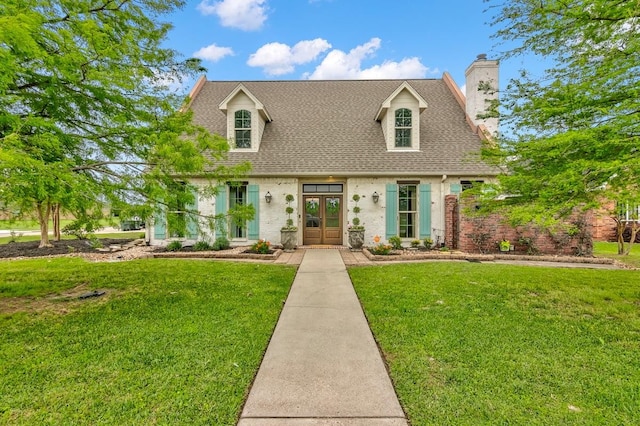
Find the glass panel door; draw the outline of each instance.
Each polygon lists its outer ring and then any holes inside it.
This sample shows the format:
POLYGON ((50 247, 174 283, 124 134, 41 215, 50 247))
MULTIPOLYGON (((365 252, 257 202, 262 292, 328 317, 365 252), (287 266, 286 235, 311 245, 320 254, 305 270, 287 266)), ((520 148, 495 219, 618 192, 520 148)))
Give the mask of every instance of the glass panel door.
POLYGON ((325 209, 324 216, 324 223, 323 244, 342 244, 342 232, 341 225, 342 209, 341 196, 324 196, 324 205, 325 209))
POLYGON ((305 217, 304 224, 304 239, 303 243, 306 245, 322 244, 322 228, 321 230, 322 220, 320 207, 321 205, 321 196, 304 196, 304 213, 305 217))

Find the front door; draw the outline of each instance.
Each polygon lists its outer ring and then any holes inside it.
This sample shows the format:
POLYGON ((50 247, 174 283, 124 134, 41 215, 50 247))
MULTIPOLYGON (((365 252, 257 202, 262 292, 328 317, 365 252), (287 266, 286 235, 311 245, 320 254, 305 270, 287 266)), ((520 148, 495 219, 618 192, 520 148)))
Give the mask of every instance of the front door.
POLYGON ((331 245, 341 245, 343 241, 342 230, 342 195, 308 195, 304 197, 304 239, 303 244, 308 245, 316 245, 320 244, 331 245))

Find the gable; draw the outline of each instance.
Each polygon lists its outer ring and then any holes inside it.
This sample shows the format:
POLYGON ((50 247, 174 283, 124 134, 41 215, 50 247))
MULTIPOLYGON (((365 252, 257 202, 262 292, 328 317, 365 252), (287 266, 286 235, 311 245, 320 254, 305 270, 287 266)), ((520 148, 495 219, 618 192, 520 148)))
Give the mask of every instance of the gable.
POLYGON ((496 171, 478 159, 477 155, 483 143, 466 122, 464 111, 442 79, 422 79, 418 80, 369 80, 329 81, 307 80, 294 81, 206 82, 191 106, 195 122, 214 132, 226 136, 228 128, 227 115, 230 102, 229 95, 241 85, 268 110, 271 121, 264 127, 259 150, 255 152, 230 152, 227 160, 231 165, 250 160, 253 176, 327 176, 384 175, 393 176, 426 175, 495 175, 496 171), (417 101, 420 150, 408 152, 388 151, 381 121, 375 121, 382 111, 407 101, 413 96, 417 101), (227 112, 220 109, 226 98, 227 112))

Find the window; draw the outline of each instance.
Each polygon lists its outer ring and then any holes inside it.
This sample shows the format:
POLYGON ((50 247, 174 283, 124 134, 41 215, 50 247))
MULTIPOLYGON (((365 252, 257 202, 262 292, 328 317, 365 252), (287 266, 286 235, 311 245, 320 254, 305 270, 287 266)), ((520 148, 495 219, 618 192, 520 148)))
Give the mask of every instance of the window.
POLYGON ((343 184, 303 184, 303 193, 343 193, 343 184))
POLYGON ((482 180, 477 180, 473 181, 465 180, 461 180, 460 182, 462 191, 465 191, 473 188, 474 186, 483 184, 485 182, 482 180))
POLYGON ((234 128, 235 130, 235 148, 251 148, 251 113, 246 110, 240 110, 235 112, 234 128))
MULTIPOLYGON (((247 205, 247 186, 245 182, 241 184, 229 184, 229 208, 233 209, 239 206, 247 205)), ((232 221, 230 228, 230 238, 247 238, 247 226, 246 222, 232 221)))
POLYGON ((406 108, 402 108, 395 111, 395 148, 408 147, 412 146, 411 136, 412 128, 412 115, 411 110, 406 108))
POLYGON ((417 184, 398 184, 398 214, 399 224, 398 235, 402 238, 415 238, 416 234, 417 195, 417 184))
POLYGON ((161 229, 156 229, 159 239, 164 239, 164 228, 166 225, 166 236, 169 238, 187 238, 191 239, 197 237, 197 217, 193 214, 197 209, 197 192, 193 189, 183 182, 179 182, 173 190, 170 196, 166 201, 166 217, 157 219, 157 225, 161 229), (163 225, 159 222, 165 222, 163 225))
POLYGON ((621 222, 625 223, 629 223, 634 222, 640 223, 640 205, 636 204, 622 203, 617 203, 617 216, 621 222))

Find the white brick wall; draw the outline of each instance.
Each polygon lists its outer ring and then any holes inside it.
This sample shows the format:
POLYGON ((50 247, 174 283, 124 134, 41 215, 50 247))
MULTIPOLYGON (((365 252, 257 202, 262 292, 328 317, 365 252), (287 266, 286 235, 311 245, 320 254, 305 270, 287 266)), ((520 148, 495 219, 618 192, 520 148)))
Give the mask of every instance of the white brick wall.
MULTIPOLYGON (((434 241, 440 236, 440 241, 444 240, 445 219, 444 214, 444 196, 450 193, 450 185, 460 183, 459 176, 422 178, 417 177, 391 178, 360 177, 347 179, 344 183, 343 218, 343 244, 348 245, 348 227, 354 217, 352 210, 355 204, 352 198, 355 193, 359 194, 361 198, 358 204, 361 209, 359 216, 361 223, 365 228, 365 245, 372 245, 374 236, 379 235, 385 242, 386 184, 400 181, 414 181, 423 184, 431 184, 431 235, 434 241), (372 195, 376 191, 379 195, 379 202, 374 204, 372 195)), ((286 206, 285 195, 292 194, 295 199, 292 205, 294 212, 291 217, 298 228, 298 245, 303 245, 303 233, 301 217, 302 207, 302 182, 295 178, 256 178, 248 180, 249 184, 259 185, 259 206, 260 228, 259 237, 267 240, 274 244, 280 244, 280 228, 286 224, 287 215, 285 211, 286 206), (272 201, 267 203, 264 196, 268 192, 272 193, 272 201)), ((200 197, 198 201, 198 209, 202 215, 215 215, 215 199, 200 197)), ((152 245, 165 245, 167 241, 155 241, 153 237, 153 225, 147 229, 147 235, 152 245)), ((249 245, 256 241, 245 240, 233 240, 231 245, 249 245)), ((316 180, 305 180, 304 183, 323 183, 322 179, 316 180)), ((195 184, 205 185, 204 181, 196 179, 195 184)), ((216 237, 212 235, 209 239, 212 243, 216 237)), ((474 180, 466 176, 466 180, 474 180)))

